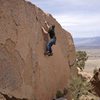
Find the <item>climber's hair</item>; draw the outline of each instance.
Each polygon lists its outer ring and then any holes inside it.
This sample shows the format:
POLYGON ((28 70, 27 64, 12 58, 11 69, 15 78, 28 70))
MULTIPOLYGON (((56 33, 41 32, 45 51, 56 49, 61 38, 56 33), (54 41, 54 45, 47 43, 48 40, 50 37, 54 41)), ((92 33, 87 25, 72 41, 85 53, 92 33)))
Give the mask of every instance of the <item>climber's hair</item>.
POLYGON ((55 27, 55 25, 52 25, 53 30, 55 27))

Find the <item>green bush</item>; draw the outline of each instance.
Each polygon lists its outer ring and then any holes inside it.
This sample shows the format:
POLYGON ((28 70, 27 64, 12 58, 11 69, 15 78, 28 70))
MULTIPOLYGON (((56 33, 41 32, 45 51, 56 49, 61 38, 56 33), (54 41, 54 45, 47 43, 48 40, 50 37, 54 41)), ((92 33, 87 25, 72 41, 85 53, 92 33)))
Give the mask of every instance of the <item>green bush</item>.
POLYGON ((79 67, 82 71, 84 69, 86 60, 88 59, 87 53, 84 51, 77 51, 76 54, 76 61, 74 65, 74 66, 79 67))
POLYGON ((56 94, 56 98, 60 98, 64 96, 64 95, 59 89, 56 94))
POLYGON ((93 88, 91 84, 91 83, 88 82, 83 80, 79 77, 75 78, 73 78, 70 84, 69 89, 71 93, 74 100, 79 100, 79 98, 83 95, 88 95, 89 91, 91 91, 93 88))

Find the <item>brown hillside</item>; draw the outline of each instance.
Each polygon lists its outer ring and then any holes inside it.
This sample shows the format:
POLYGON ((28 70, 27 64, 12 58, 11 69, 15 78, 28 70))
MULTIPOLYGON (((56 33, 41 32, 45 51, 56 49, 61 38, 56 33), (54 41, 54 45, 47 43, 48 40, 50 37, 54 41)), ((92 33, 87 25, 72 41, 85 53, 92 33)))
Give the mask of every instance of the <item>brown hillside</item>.
POLYGON ((20 98, 21 99, 25 98, 29 100, 52 100, 52 99, 55 95, 57 90, 62 89, 67 86, 70 79, 71 72, 69 64, 70 65, 72 65, 75 59, 75 50, 71 34, 64 30, 62 28, 58 22, 49 14, 44 13, 41 9, 30 3, 23 0, 0 0, 0 93, 1 95, 6 94, 10 97, 20 98), (44 40, 42 35, 41 26, 44 26, 44 22, 45 20, 51 24, 55 24, 56 26, 56 30, 57 42, 55 46, 53 46, 53 52, 54 52, 53 56, 47 57, 49 56, 44 56, 43 51, 44 40))

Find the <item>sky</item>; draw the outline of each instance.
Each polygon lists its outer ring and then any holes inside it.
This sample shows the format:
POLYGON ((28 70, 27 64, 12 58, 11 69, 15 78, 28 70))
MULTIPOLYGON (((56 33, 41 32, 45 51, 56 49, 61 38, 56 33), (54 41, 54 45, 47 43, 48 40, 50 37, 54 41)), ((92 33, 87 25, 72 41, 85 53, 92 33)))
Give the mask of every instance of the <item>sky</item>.
POLYGON ((93 37, 100 36, 100 0, 26 0, 31 2, 43 10, 44 12, 49 13, 60 23, 63 28, 71 33, 73 37, 93 37))

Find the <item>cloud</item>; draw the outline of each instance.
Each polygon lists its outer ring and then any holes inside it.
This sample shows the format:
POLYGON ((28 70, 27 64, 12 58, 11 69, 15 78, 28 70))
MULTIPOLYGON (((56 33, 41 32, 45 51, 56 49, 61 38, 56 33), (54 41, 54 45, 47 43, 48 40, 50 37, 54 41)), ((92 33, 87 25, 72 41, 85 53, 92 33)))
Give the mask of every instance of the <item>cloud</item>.
POLYGON ((100 10, 99 11, 100 7, 100 1, 98 0, 91 0, 93 1, 89 0, 48 0, 50 1, 46 0, 28 0, 31 1, 36 4, 36 5, 40 7, 44 10, 50 13, 51 11, 52 14, 56 13, 56 14, 60 13, 59 14, 63 13, 61 14, 68 13, 75 13, 73 14, 78 13, 87 13, 91 12, 92 13, 99 12, 100 10))
POLYGON ((27 0, 33 2, 35 4, 46 12, 49 13, 51 13, 57 20, 62 26, 64 28, 70 32, 71 32, 73 36, 77 37, 86 36, 92 36, 99 35, 100 37, 100 27, 99 29, 100 25, 100 0, 48 0, 50 1, 46 0, 27 0))
MULTIPOLYGON (((63 15, 57 15, 53 16, 58 20, 59 24, 60 22, 63 26, 66 22, 66 27, 68 24, 68 23, 72 25, 84 25, 82 26, 86 25, 90 25, 88 26, 95 25, 100 26, 100 14, 98 14, 94 16, 88 15, 84 16, 76 15, 69 15, 65 14, 63 15)), ((69 24, 69 26, 70 26, 70 25, 69 24)))
POLYGON ((63 14, 65 15, 54 16, 57 20, 60 24, 61 22, 62 27, 66 29, 67 31, 71 32, 74 37, 84 37, 82 36, 86 37, 99 35, 100 37, 99 31, 100 33, 100 22, 99 17, 100 19, 100 14, 98 14, 94 16, 89 15, 85 16, 77 15, 71 15, 63 14))

